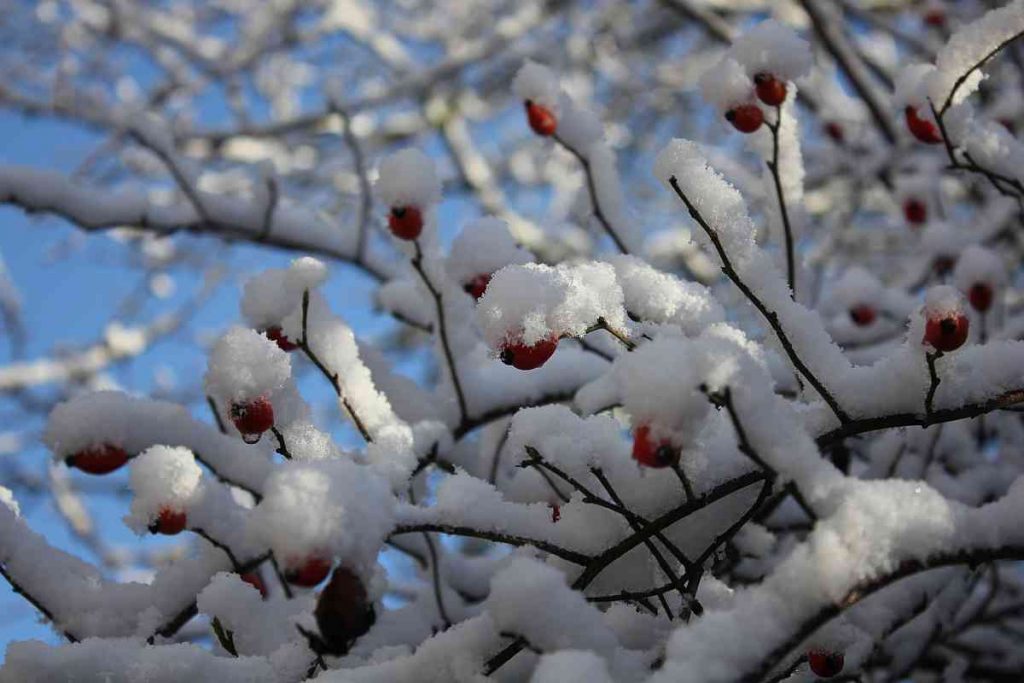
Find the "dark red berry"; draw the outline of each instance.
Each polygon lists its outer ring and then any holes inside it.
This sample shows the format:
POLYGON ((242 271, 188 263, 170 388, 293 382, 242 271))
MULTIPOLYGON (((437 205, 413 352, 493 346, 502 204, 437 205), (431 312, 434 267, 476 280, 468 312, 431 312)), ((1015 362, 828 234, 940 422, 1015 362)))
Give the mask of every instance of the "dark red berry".
POLYGON ((854 307, 849 310, 849 314, 852 321, 858 326, 862 327, 870 325, 875 321, 877 314, 874 308, 865 304, 861 304, 854 307))
POLYGON ((92 447, 78 452, 67 458, 67 464, 84 472, 95 475, 101 475, 109 473, 123 466, 128 461, 128 455, 124 449, 113 445, 105 444, 100 446, 92 447))
POLYGON ((762 102, 770 106, 779 106, 784 102, 787 92, 787 87, 785 82, 768 73, 759 73, 754 76, 755 89, 758 97, 762 102))
POLYGON ((288 582, 298 586, 307 587, 312 587, 317 585, 325 579, 331 570, 331 559, 316 556, 312 556, 286 569, 285 577, 288 582))
POLYGON ((389 214, 389 228, 393 235, 400 239, 411 241, 416 239, 421 234, 423 226, 423 219, 422 214, 419 208, 414 206, 398 206, 392 208, 389 214))
POLYGON ((468 294, 472 296, 475 300, 479 300, 484 294, 491 279, 491 274, 480 274, 475 277, 463 285, 463 290, 468 294))
POLYGON ((844 653, 820 649, 813 649, 807 655, 810 668, 813 673, 820 678, 832 678, 842 672, 844 665, 844 653))
POLYGON ((376 614, 362 581, 348 568, 339 565, 332 575, 330 580, 319 596, 314 612, 318 628, 327 653, 339 656, 345 654, 356 640, 370 629, 375 622, 376 614))
POLYGON ((992 287, 985 283, 980 282, 973 285, 968 292, 968 298, 971 305, 974 309, 982 313, 987 312, 991 307, 994 297, 994 291, 992 287))
POLYGON ((947 352, 955 350, 964 344, 968 336, 969 326, 968 318, 962 314, 948 314, 950 315, 930 317, 927 319, 923 341, 938 351, 947 352))
POLYGON ((759 129, 763 123, 764 117, 762 110, 756 104, 747 104, 735 107, 726 112, 725 117, 738 131, 747 134, 752 133, 759 129))
POLYGON ((554 503, 548 503, 551 510, 551 519, 552 523, 557 523, 560 519, 561 514, 559 505, 554 503))
POLYGON ((923 16, 923 22, 927 25, 934 28, 940 28, 944 26, 946 21, 946 17, 945 12, 941 9, 936 8, 927 11, 923 16))
POLYGON ((844 140, 844 131, 841 125, 836 122, 829 122, 825 124, 825 132, 831 139, 838 143, 842 143, 844 140))
POLYGON ((632 453, 633 459, 643 466, 654 468, 663 468, 677 463, 680 456, 680 449, 674 446, 670 439, 653 440, 650 433, 650 427, 646 425, 639 425, 634 432, 634 441, 632 453))
POLYGON ((906 220, 912 224, 923 224, 927 219, 927 208, 925 203, 915 198, 910 198, 905 201, 903 205, 903 212, 906 220))
POLYGON ((931 144, 939 144, 943 140, 938 127, 934 122, 919 116, 917 108, 913 106, 907 106, 905 109, 905 117, 907 126, 909 130, 916 139, 924 143, 931 144))
POLYGON ((269 340, 275 341, 278 347, 283 351, 290 352, 298 348, 300 346, 285 336, 280 326, 274 326, 266 329, 265 334, 269 340))
POLYGON ((538 135, 546 137, 554 134, 557 128, 557 119, 553 113, 549 109, 530 100, 526 100, 524 103, 529 124, 532 130, 538 135))
POLYGON ((247 403, 233 404, 231 408, 231 417, 235 426, 248 443, 254 443, 259 440, 260 435, 271 428, 274 424, 274 413, 272 405, 266 398, 260 397, 247 403))
POLYGON ((176 535, 185 529, 187 524, 187 516, 185 512, 168 508, 162 508, 157 517, 148 527, 150 533, 168 535, 176 535))
POLYGON ((241 580, 255 588, 260 594, 262 598, 266 599, 268 595, 268 590, 265 583, 259 573, 254 571, 240 575, 241 580))
POLYGON ((547 339, 543 339, 530 346, 521 342, 507 343, 500 352, 500 358, 503 363, 521 370, 530 370, 540 367, 554 354, 558 344, 558 338, 554 336, 547 339))

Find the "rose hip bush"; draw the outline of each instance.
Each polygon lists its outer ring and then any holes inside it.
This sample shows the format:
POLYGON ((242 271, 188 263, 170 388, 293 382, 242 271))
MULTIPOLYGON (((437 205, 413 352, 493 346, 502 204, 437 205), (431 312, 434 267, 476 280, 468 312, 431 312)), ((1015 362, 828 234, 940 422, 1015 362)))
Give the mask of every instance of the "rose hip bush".
MULTIPOLYGON (((459 98, 451 91, 435 90, 422 116, 445 132, 457 179, 426 145, 390 145, 366 155, 351 111, 389 101, 331 83, 320 114, 275 113, 271 124, 239 123, 238 137, 273 139, 341 120, 360 208, 339 226, 292 200, 272 166, 242 167, 255 178, 247 193, 216 193, 195 170, 196 157, 224 163, 210 139, 128 107, 96 113, 169 174, 177 200, 164 204, 129 189, 102 199, 73 179, 14 167, 0 168, 0 199, 23 209, 57 214, 87 229, 189 230, 309 252, 248 279, 240 295, 240 319, 224 325, 210 347, 201 389, 213 416, 203 420, 174 403, 112 390, 79 392, 52 408, 42 439, 58 464, 78 477, 110 477, 125 469, 130 493, 124 523, 137 533, 184 537, 188 551, 157 567, 148 583, 120 581, 52 545, 21 518, 16 494, 0 488, 0 570, 66 642, 10 644, 0 680, 437 681, 578 681, 1021 680, 1024 540, 1024 351, 1020 280, 1024 148, 1012 133, 1024 113, 1019 37, 1024 33, 1024 0, 989 9, 984 3, 796 3, 771 18, 710 3, 671 1, 662 10, 684 17, 691 41, 642 53, 660 67, 636 78, 677 84, 682 72, 712 111, 704 139, 664 136, 656 149, 629 142, 650 139, 588 104, 560 67, 581 68, 540 48, 510 19, 491 48, 466 47, 434 71, 398 70, 399 92, 423 90, 521 39, 513 68, 490 84, 519 141, 494 172, 441 110, 459 98), (328 270, 335 259, 353 263, 376 276, 375 303, 428 352, 437 374, 418 384, 397 372, 333 310, 328 270), (504 204, 505 173, 548 180, 575 193, 562 227, 534 225, 504 204), (317 375, 362 443, 343 448, 298 387, 301 369, 317 375), (488 215, 445 226, 451 184, 469 185, 488 215)), ((146 14, 126 9, 108 29, 221 75, 231 71, 146 14)), ((587 10, 599 40, 654 40, 659 24, 598 5, 587 10)), ((388 34, 336 17, 383 60, 411 59, 388 34)), ((645 100, 650 129, 690 111, 645 100)), ((620 96, 633 75, 595 57, 587 68, 607 68, 620 96)), ((277 37, 267 28, 263 41, 300 41, 304 24, 277 37)), ((54 100, 70 116, 83 115, 71 100, 54 100)))

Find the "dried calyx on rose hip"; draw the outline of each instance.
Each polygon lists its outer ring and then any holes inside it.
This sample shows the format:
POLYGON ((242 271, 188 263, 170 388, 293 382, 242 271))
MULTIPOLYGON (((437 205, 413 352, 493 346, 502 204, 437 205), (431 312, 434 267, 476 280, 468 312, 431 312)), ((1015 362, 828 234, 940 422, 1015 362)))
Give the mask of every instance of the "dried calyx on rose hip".
POLYGON ((732 108, 725 113, 725 118, 739 131, 746 134, 752 133, 758 130, 764 122, 764 115, 761 109, 755 104, 744 104, 732 108))
POLYGON ((552 523, 557 523, 560 519, 561 515, 560 510, 560 505, 556 503, 548 503, 548 505, 551 510, 551 519, 552 523))
POLYGON ((532 130, 538 135, 545 137, 553 135, 557 128, 557 118, 551 110, 544 106, 536 103, 531 100, 526 100, 524 104, 527 115, 528 122, 532 130))
POLYGON ((152 521, 148 527, 149 533, 167 535, 176 535, 185 529, 187 525, 187 517, 186 512, 165 507, 160 510, 156 518, 152 521))
POLYGON ((325 652, 338 656, 344 655, 358 638, 366 633, 375 623, 376 613, 361 579, 347 567, 339 566, 334 571, 330 580, 318 597, 314 613, 325 652))
POLYGON ((266 329, 264 333, 267 338, 275 342, 282 351, 289 352, 299 348, 299 344, 294 342, 285 336, 280 326, 273 326, 266 329))
POLYGON ((492 276, 493 275, 489 274, 479 274, 463 285, 463 290, 478 301, 484 294, 492 276))
POLYGON ((969 322, 967 317, 961 313, 950 313, 943 315, 927 316, 923 341, 938 351, 949 352, 957 349, 964 344, 968 336, 969 328, 969 322))
POLYGON ((977 282, 971 286, 968 292, 968 300, 973 308, 979 312, 984 313, 990 309, 994 299, 994 289, 990 284, 982 282, 977 282))
POLYGON ((651 425, 643 424, 635 428, 632 456, 640 465, 653 468, 662 468, 678 464, 682 449, 675 445, 670 438, 659 438, 652 434, 651 425))
POLYGON ((314 555, 290 563, 285 570, 285 579, 292 584, 303 587, 313 587, 322 582, 330 572, 332 563, 330 559, 319 555, 314 555))
POLYGON ((70 456, 65 461, 69 467, 74 467, 88 474, 101 475, 115 471, 126 463, 128 459, 128 454, 123 448, 109 444, 98 445, 77 452, 70 456))
POLYGON ((521 370, 531 370, 542 366, 554 354, 558 344, 558 336, 552 336, 546 339, 542 339, 531 345, 526 344, 520 341, 514 341, 506 342, 502 348, 499 357, 504 364, 509 365, 521 370))
POLYGON ((877 313, 874 308, 866 304, 861 304, 850 308, 849 313, 851 320, 858 326, 864 327, 872 324, 877 319, 877 313))
POLYGON ((762 102, 770 106, 780 106, 785 100, 787 92, 786 82, 769 73, 757 73, 753 79, 757 96, 762 102))
POLYGON ((263 432, 272 428, 274 424, 274 414, 273 407, 269 400, 264 397, 260 397, 248 402, 231 404, 231 420, 241 434, 244 441, 251 444, 258 442, 263 432))
POLYGON ((831 678, 837 676, 842 672, 844 665, 844 653, 821 648, 817 648, 809 651, 807 655, 809 666, 812 672, 820 678, 831 678))
POLYGON ((414 240, 420 236, 424 224, 421 210, 415 206, 396 206, 391 208, 388 219, 389 228, 393 235, 400 239, 410 241, 414 240))
POLYGON ((917 108, 909 105, 905 109, 905 118, 908 129, 918 141, 928 144, 936 144, 941 143, 943 139, 936 123, 920 116, 917 108))

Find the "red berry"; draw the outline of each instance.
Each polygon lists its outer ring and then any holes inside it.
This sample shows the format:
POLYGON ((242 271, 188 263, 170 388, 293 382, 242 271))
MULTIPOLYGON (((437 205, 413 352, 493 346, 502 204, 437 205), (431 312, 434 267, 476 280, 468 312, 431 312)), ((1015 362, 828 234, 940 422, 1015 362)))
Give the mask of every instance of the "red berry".
POLYGON ((971 287, 968 294, 968 298, 970 303, 974 309, 982 313, 987 312, 991 307, 994 297, 994 292, 991 286, 982 282, 978 282, 971 287))
POLYGON ((739 131, 746 134, 752 133, 759 129, 763 123, 764 117, 762 110, 756 104, 747 104, 734 107, 725 113, 725 118, 739 131))
POLYGON ((546 137, 554 134, 557 128, 557 119, 553 113, 549 109, 530 100, 524 101, 529 125, 534 132, 538 135, 546 137))
POLYGON ((873 323, 877 317, 877 313, 872 307, 865 304, 861 304, 850 309, 849 314, 852 321, 858 326, 864 327, 873 323))
POLYGON ((239 404, 233 404, 231 408, 231 416, 233 423, 248 443, 254 443, 259 440, 260 435, 274 425, 274 412, 271 403, 263 396, 247 403, 239 404))
POLYGON ((303 587, 311 587, 315 586, 324 580, 331 570, 331 560, 317 556, 308 557, 302 564, 288 568, 285 573, 285 577, 288 582, 303 587))
POLYGON ((835 122, 828 122, 825 126, 825 131, 827 135, 837 143, 842 143, 844 140, 844 131, 841 125, 835 122))
POLYGON ((944 26, 946 21, 946 16, 943 10, 935 8, 928 11, 923 15, 923 21, 926 25, 937 28, 940 28, 944 26))
POLYGON ((397 206, 392 208, 389 214, 389 227, 393 235, 401 239, 410 241, 415 239, 421 234, 423 225, 423 219, 422 214, 419 208, 414 206, 397 206))
POLYGON ((654 468, 663 468, 678 462, 680 455, 680 449, 674 446, 670 439, 662 439, 656 442, 651 438, 649 425, 641 425, 635 428, 632 455, 633 459, 643 466, 654 468))
POLYGON ((962 314, 950 314, 943 316, 929 317, 926 322, 925 333, 922 340, 938 351, 947 352, 955 350, 964 344, 968 336, 969 326, 968 318, 962 314))
POLYGON ((909 130, 915 138, 924 143, 931 144, 940 144, 943 140, 939 128, 934 122, 919 116, 917 108, 908 105, 905 109, 905 117, 907 126, 909 130))
POLYGON ((185 512, 171 509, 172 508, 162 508, 157 517, 148 527, 150 533, 168 535, 176 535, 185 529, 187 524, 187 516, 185 512))
POLYGON ((557 523, 560 519, 561 514, 559 505, 554 503, 548 503, 551 510, 551 517, 552 523, 557 523))
POLYGON ((910 198, 905 201, 903 205, 903 212, 906 220, 912 224, 923 224, 927 219, 927 207, 923 202, 915 198, 910 198))
POLYGON ((558 338, 555 336, 540 340, 530 347, 522 342, 508 343, 501 349, 500 358, 503 363, 521 370, 530 370, 540 367, 554 354, 558 344, 558 338))
POLYGON ((770 106, 779 106, 784 102, 787 91, 787 87, 785 82, 768 73, 759 73, 754 76, 755 89, 758 98, 764 103, 770 106))
POLYGON ((339 566, 319 596, 314 613, 323 642, 331 654, 342 655, 346 653, 354 641, 367 632, 375 622, 376 616, 373 605, 369 600, 365 587, 357 575, 345 567, 339 566))
POLYGON ((466 293, 474 297, 475 300, 479 300, 484 294, 491 279, 491 274, 480 274, 475 277, 463 285, 463 288, 466 293))
POLYGON ((820 678, 831 678, 842 672, 844 665, 844 654, 841 652, 837 652, 819 649, 809 651, 807 656, 810 668, 813 673, 820 678))
POLYGON ((252 586, 257 590, 258 590, 262 598, 266 599, 268 595, 268 590, 264 581, 258 572, 255 571, 243 574, 240 577, 242 581, 252 586))
POLYGON ((100 475, 109 473, 119 468, 127 462, 128 456, 125 450, 117 446, 105 444, 100 446, 92 447, 78 452, 67 458, 67 464, 89 474, 100 475))
POLYGON ((300 346, 285 336, 280 326, 273 326, 266 329, 265 332, 266 337, 271 340, 276 342, 277 346, 283 351, 290 352, 298 348, 300 346))

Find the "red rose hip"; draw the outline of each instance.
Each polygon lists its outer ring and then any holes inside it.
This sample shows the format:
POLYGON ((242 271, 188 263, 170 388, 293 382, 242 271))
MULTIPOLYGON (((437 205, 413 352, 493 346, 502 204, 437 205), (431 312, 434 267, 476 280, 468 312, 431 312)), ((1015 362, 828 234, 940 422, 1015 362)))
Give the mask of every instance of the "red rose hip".
POLYGON ((845 137, 843 128, 838 122, 829 122, 825 124, 825 133, 834 141, 838 143, 842 143, 845 137))
POLYGON ((262 598, 266 599, 268 595, 268 590, 264 581, 259 573, 254 571, 240 575, 241 580, 255 588, 260 594, 262 598))
POLYGON ((670 466, 678 462, 680 455, 680 449, 674 446, 670 439, 662 439, 655 441, 650 434, 650 427, 646 425, 640 425, 635 429, 632 456, 640 465, 653 468, 662 468, 670 466))
POLYGON ((530 100, 526 100, 524 104, 526 110, 528 122, 532 130, 538 135, 545 137, 553 135, 557 128, 557 119, 553 113, 549 109, 530 100))
POLYGON ((491 279, 491 274, 479 274, 471 280, 463 285, 463 290, 468 294, 472 296, 475 300, 479 300, 484 294, 491 279))
POLYGON ((787 87, 785 82, 768 73, 759 73, 754 76, 755 89, 758 97, 762 102, 770 106, 779 106, 784 102, 787 92, 787 87))
POLYGON ((339 566, 332 575, 330 580, 319 595, 314 614, 321 637, 330 653, 338 655, 346 653, 354 641, 367 632, 375 622, 376 616, 373 605, 370 601, 364 584, 356 574, 344 566, 339 566))
POLYGON ((811 671, 820 678, 831 678, 836 676, 843 671, 844 663, 844 657, 843 653, 820 649, 815 649, 807 653, 808 661, 811 671))
POLYGON ((953 313, 941 316, 927 317, 923 341, 938 351, 947 352, 955 350, 964 344, 968 336, 969 326, 968 318, 962 314, 953 313))
POLYGON ((915 198, 910 198, 905 201, 903 205, 903 212, 906 220, 912 224, 921 224, 927 221, 927 207, 923 202, 915 198))
POLYGON ((877 316, 875 309, 870 306, 862 304, 854 307, 850 309, 849 314, 852 321, 858 326, 862 327, 870 325, 876 320, 877 316))
POLYGON ((970 289, 968 293, 968 299, 972 307, 979 312, 984 313, 990 309, 994 298, 994 291, 992 287, 985 283, 980 282, 974 284, 970 289))
POLYGON ((236 403, 231 406, 231 418, 233 423, 247 443, 256 443, 262 433, 274 426, 274 413, 272 405, 266 398, 260 397, 247 403, 236 403))
POLYGON ((392 208, 389 214, 389 228, 393 235, 400 239, 409 241, 417 239, 423 230, 423 218, 421 210, 414 206, 397 206, 392 208))
POLYGON ((93 447, 77 452, 66 459, 68 466, 76 468, 88 474, 99 475, 107 474, 121 467, 128 461, 128 455, 124 449, 113 445, 106 444, 99 446, 93 447))
POLYGON ((275 342, 282 351, 290 352, 298 348, 300 346, 289 339, 283 332, 280 326, 274 326, 266 329, 265 334, 267 338, 275 342))
POLYGON ((169 508, 162 508, 157 517, 148 527, 149 531, 154 534, 171 535, 176 535, 185 529, 187 524, 187 516, 185 512, 176 510, 169 508))
POLYGON ((559 505, 554 503, 549 503, 548 505, 551 510, 551 519, 552 523, 557 523, 560 519, 561 514, 559 505))
POLYGON ((500 353, 500 358, 503 363, 521 370, 531 370, 542 366, 554 354, 558 344, 558 338, 553 336, 547 339, 542 339, 531 346, 520 342, 506 343, 500 353))
POLYGON ((312 587, 322 582, 329 575, 331 568, 331 560, 322 557, 314 556, 306 559, 300 563, 288 568, 285 573, 286 580, 292 584, 303 587, 312 587))
POLYGON ((739 131, 746 134, 752 133, 759 129, 763 123, 764 117, 762 110, 756 104, 747 104, 734 107, 725 113, 725 118, 739 131))
POLYGON ((907 106, 905 109, 905 118, 908 129, 918 141, 928 144, 938 144, 942 142, 942 138, 938 126, 933 122, 919 116, 917 108, 913 106, 907 106))

